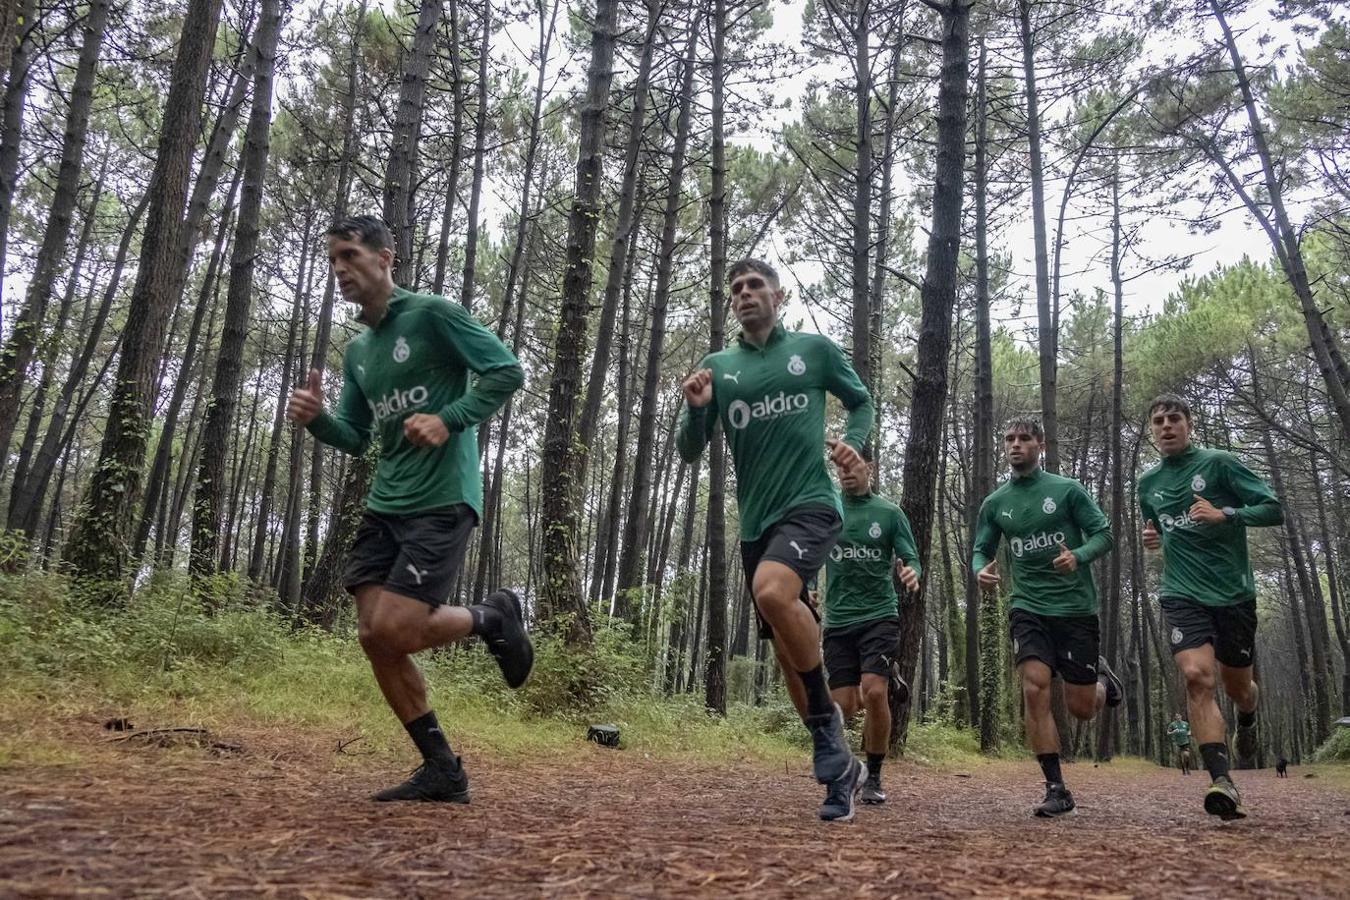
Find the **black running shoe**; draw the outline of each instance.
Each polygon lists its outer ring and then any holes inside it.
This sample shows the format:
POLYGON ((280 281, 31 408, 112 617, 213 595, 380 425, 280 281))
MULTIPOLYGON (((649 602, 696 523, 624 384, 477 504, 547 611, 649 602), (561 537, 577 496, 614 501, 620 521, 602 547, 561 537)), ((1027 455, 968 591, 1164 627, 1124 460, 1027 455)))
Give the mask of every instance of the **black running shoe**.
POLYGON ((901 676, 899 661, 891 661, 889 668, 890 672, 889 679, 890 689, 898 706, 903 706, 910 700, 911 690, 908 682, 901 676))
POLYGON ((1098 676, 1105 684, 1106 693, 1105 702, 1106 706, 1114 708, 1120 705, 1124 698, 1124 687, 1122 682, 1110 667, 1104 656, 1099 656, 1098 663, 1098 676))
POLYGON ((1235 752, 1235 767, 1240 770, 1256 769, 1256 759, 1258 748, 1257 724, 1253 721, 1249 726, 1238 725, 1235 732, 1234 748, 1235 752))
POLYGON ((1237 788, 1227 776, 1221 776, 1213 781, 1204 798, 1204 807, 1207 813, 1219 816, 1224 822, 1245 818, 1246 814, 1237 788))
POLYGON ((397 801, 446 802, 468 804, 470 799, 469 782, 458 757, 456 756, 453 767, 445 763, 428 760, 418 767, 404 783, 374 794, 372 799, 383 802, 397 801))
POLYGON ((850 757, 850 764, 842 776, 828 785, 825 800, 819 811, 819 817, 826 821, 849 821, 854 817, 856 801, 866 776, 866 767, 854 757, 850 757))
POLYGON ((816 780, 821 784, 833 784, 850 770, 850 764, 857 762, 848 747, 844 729, 844 723, 841 708, 833 703, 831 713, 806 717, 805 723, 813 738, 813 769, 816 780))
POLYGON ((533 666, 534 651, 524 626, 522 604, 517 594, 509 589, 499 589, 486 597, 482 604, 501 613, 501 624, 495 635, 484 635, 483 640, 488 650, 498 663, 508 687, 519 688, 526 680, 533 666))
POLYGON ((880 777, 869 775, 864 782, 860 796, 861 802, 871 805, 880 805, 886 802, 887 796, 881 785, 880 777))
POLYGON ((1059 784, 1047 782, 1045 799, 1033 811, 1035 816, 1049 818, 1076 814, 1076 806, 1071 793, 1063 784, 1059 784))

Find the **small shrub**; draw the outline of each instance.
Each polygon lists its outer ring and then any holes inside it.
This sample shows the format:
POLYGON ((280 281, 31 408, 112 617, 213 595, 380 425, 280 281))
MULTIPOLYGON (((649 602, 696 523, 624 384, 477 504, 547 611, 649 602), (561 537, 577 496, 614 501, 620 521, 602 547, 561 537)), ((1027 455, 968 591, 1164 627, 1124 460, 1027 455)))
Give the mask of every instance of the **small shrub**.
POLYGON ((1314 761, 1320 763, 1350 763, 1350 728, 1339 727, 1335 729, 1330 737, 1314 753, 1314 761))

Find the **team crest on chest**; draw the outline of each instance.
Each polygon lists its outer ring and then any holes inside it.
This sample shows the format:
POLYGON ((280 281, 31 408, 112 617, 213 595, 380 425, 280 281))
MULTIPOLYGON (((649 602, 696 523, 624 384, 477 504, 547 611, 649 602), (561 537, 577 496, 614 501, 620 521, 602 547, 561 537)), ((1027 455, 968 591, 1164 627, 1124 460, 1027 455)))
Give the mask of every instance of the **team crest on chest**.
POLYGON ((395 362, 400 363, 406 362, 410 356, 410 349, 405 337, 399 337, 396 341, 392 355, 395 362))
POLYGON ((1052 498, 1046 497, 1043 502, 1042 507, 1043 512, 1047 514, 1051 514, 1055 512, 1058 507, 1052 498))
POLYGON ((793 375, 798 376, 804 374, 806 370, 806 366, 800 355, 793 354, 790 359, 787 366, 787 370, 793 375))
POLYGON ((873 521, 868 532, 869 536, 874 539, 879 539, 883 533, 879 522, 873 521))
POLYGON ((1196 474, 1192 480, 1191 485, 1193 492, 1202 492, 1206 487, 1207 483, 1201 474, 1196 474))

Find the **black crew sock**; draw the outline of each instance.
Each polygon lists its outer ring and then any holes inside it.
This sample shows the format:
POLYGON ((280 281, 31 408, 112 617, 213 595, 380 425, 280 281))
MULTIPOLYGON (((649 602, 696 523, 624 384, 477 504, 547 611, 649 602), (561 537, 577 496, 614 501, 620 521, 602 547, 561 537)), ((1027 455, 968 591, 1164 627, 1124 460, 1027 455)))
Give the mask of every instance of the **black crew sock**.
POLYGON ((1256 709, 1246 713, 1240 710, 1237 713, 1237 723, 1239 727, 1246 728, 1252 727, 1255 723, 1256 719, 1256 709))
POLYGON ((811 670, 798 673, 806 691, 806 712, 808 716, 827 715, 832 714, 834 706, 825 678, 822 665, 818 665, 811 670))
POLYGON ((444 734, 441 730, 434 712, 429 711, 422 716, 405 724, 405 728, 425 760, 454 765, 456 760, 444 734))
POLYGON ((1063 784, 1059 753, 1049 753, 1037 754, 1037 759, 1041 767, 1046 782, 1054 784, 1063 784))
POLYGON ((1229 758, 1226 744, 1222 742, 1202 743, 1199 748, 1202 756, 1203 762, 1210 775, 1212 780, 1216 780, 1220 777, 1227 777, 1229 773, 1229 758))
POLYGON ((494 607, 483 604, 475 604, 468 607, 472 617, 471 635, 492 637, 499 633, 503 620, 503 614, 494 607))
POLYGON ((879 778, 882 765, 885 758, 885 754, 873 753, 867 753, 867 767, 869 776, 873 778, 879 778))

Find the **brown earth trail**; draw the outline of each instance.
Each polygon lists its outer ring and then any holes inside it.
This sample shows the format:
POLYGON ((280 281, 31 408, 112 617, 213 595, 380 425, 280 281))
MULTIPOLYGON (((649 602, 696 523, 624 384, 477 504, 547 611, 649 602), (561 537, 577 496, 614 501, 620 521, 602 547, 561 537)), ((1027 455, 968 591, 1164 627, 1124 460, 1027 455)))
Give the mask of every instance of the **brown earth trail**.
POLYGON ((1200 811, 1205 776, 1139 766, 1072 765, 1065 771, 1081 807, 1076 818, 1038 821, 1027 814, 1039 791, 1034 764, 994 762, 970 768, 969 777, 902 764, 887 767, 888 805, 860 808, 854 823, 824 824, 814 818, 821 790, 802 772, 772 771, 761 765, 692 766, 584 745, 571 757, 505 764, 477 752, 469 763, 475 798, 470 806, 375 804, 364 795, 403 774, 373 760, 334 752, 334 738, 267 731, 233 732, 214 748, 148 746, 139 740, 114 743, 86 737, 78 764, 0 768, 0 896, 419 897, 461 896, 1052 897, 1345 897, 1350 891, 1350 792, 1340 778, 1275 780, 1273 772, 1238 773, 1253 818, 1222 824, 1200 811))

